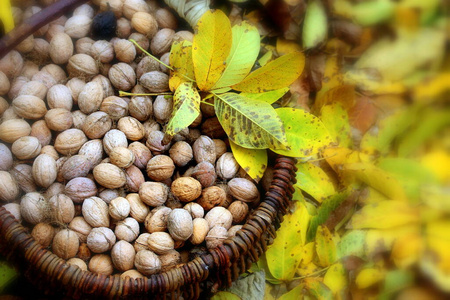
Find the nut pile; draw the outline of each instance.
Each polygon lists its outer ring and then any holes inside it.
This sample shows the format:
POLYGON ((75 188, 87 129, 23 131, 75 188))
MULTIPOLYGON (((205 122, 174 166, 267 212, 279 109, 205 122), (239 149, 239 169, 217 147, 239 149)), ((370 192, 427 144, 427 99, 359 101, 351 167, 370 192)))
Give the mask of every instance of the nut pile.
MULTIPOLYGON (((78 7, 70 17, 62 17, 38 30, 0 61, 0 204, 31 230, 31 234, 43 247, 47 247, 60 257, 84 270, 106 275, 117 273, 135 278, 167 270, 210 248, 218 247, 227 237, 233 236, 246 220, 250 209, 259 203, 260 193, 256 185, 239 166, 223 139, 225 136, 211 106, 202 105, 202 113, 192 125, 176 135, 168 146, 162 144, 164 127, 172 112, 172 97, 160 95, 153 99, 149 96, 118 97, 118 90, 142 93, 168 91, 169 70, 144 54, 127 39, 133 39, 167 64, 172 41, 192 39, 193 35, 190 31, 176 31, 178 21, 169 9, 157 7, 156 1, 132 0, 96 0, 78 7), (113 11, 117 20, 117 36, 109 40, 94 40, 89 37, 94 15, 109 8, 113 11)), ((37 5, 24 8, 13 7, 16 24, 42 9, 37 5)), ((43 5, 52 1, 41 0, 43 5)))

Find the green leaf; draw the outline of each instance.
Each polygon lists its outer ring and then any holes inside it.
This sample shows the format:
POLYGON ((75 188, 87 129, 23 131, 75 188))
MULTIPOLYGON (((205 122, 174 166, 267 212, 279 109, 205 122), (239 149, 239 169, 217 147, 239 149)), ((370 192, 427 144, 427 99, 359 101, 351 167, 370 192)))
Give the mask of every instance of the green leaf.
POLYGON ((244 148, 240 146, 229 140, 230 146, 233 153, 234 157, 241 167, 246 171, 249 176, 257 181, 259 181, 263 176, 268 164, 267 150, 263 149, 252 149, 244 148))
POLYGON ((263 56, 259 58, 257 62, 258 62, 261 67, 265 66, 268 62, 272 60, 273 56, 274 56, 272 51, 267 51, 263 56))
POLYGON ((4 261, 0 261, 0 294, 2 294, 5 288, 7 288, 9 284, 11 284, 19 275, 16 270, 12 268, 9 264, 4 261))
POLYGON ((362 230, 350 230, 346 234, 342 236, 337 246, 337 258, 340 259, 349 256, 356 256, 360 258, 365 259, 365 249, 366 231, 362 230))
POLYGON ((298 52, 294 52, 282 56, 249 74, 246 78, 239 83, 231 87, 238 91, 249 93, 260 93, 280 89, 288 86, 294 82, 301 74, 304 68, 305 58, 303 54, 298 52))
POLYGON ((277 108, 276 112, 283 123, 288 143, 291 149, 289 150, 276 149, 270 148, 275 152, 282 155, 296 157, 305 157, 312 156, 319 152, 323 148, 329 145, 331 141, 329 133, 319 118, 301 109, 289 108, 277 108))
POLYGON ((349 2, 345 0, 339 0, 334 3, 334 9, 337 14, 352 18, 358 23, 364 26, 368 26, 377 24, 385 21, 391 18, 393 14, 395 9, 395 5, 392 1, 388 0, 376 0, 363 2, 353 5, 349 2))
POLYGON ((327 267, 334 263, 337 257, 336 247, 331 233, 327 227, 321 225, 317 228, 316 237, 315 242, 316 240, 316 251, 319 261, 318 265, 323 267, 327 267))
POLYGON ((173 136, 190 125, 197 118, 200 113, 200 95, 194 87, 192 82, 184 82, 179 85, 174 95, 174 99, 173 110, 165 132, 164 143, 168 143, 173 136))
POLYGON ((321 119, 331 136, 334 142, 340 146, 345 147, 351 148, 353 143, 352 141, 351 132, 348 114, 346 110, 338 103, 333 103, 335 104, 326 105, 321 108, 321 119))
POLYGON ((308 278, 304 280, 305 284, 305 287, 308 291, 315 299, 320 300, 326 300, 333 299, 333 295, 332 291, 322 282, 318 280, 320 279, 314 278, 308 278))
POLYGON ((307 7, 304 21, 303 26, 303 35, 302 33, 303 41, 303 47, 306 49, 312 48, 317 46, 321 43, 326 39, 328 30, 327 15, 321 1, 316 0, 309 3, 307 7))
POLYGON ((302 299, 302 294, 303 286, 301 285, 299 285, 297 286, 277 299, 278 300, 295 300, 302 299))
POLYGON ((238 296, 230 292, 220 291, 222 292, 219 292, 212 297, 211 300, 240 300, 242 299, 238 296))
POLYGON ((246 22, 242 22, 241 24, 233 26, 232 31, 232 44, 230 53, 226 61, 226 67, 220 78, 212 88, 213 90, 225 87, 229 87, 242 81, 249 73, 254 64, 259 53, 260 45, 259 33, 256 27, 246 22))
POLYGON ((170 74, 169 85, 171 91, 175 91, 182 82, 188 81, 187 77, 195 80, 194 67, 192 60, 192 43, 186 40, 180 42, 174 42, 171 48, 169 60, 171 67, 175 70, 170 74))
POLYGON ((235 93, 217 94, 214 103, 215 111, 219 121, 230 140, 239 145, 246 148, 257 149, 264 149, 268 148, 283 149, 287 149, 287 141, 282 122, 271 105, 261 101, 250 99, 235 93))
POLYGON ((335 190, 334 186, 328 175, 320 167, 308 162, 303 163, 298 163, 297 166, 298 170, 296 174, 297 183, 294 185, 304 191, 320 202, 324 199, 334 194, 335 190))
POLYGON ((242 96, 256 100, 262 101, 271 104, 275 102, 279 99, 285 94, 289 91, 289 88, 284 88, 276 90, 262 93, 241 93, 242 96))
POLYGON ((210 11, 203 14, 196 26, 196 33, 193 39, 192 54, 195 76, 199 89, 203 91, 209 91, 219 79, 226 66, 225 62, 230 52, 232 37, 231 25, 227 16, 220 10, 210 11))
POLYGON ((394 293, 401 290, 413 285, 414 283, 414 274, 409 270, 403 270, 393 270, 386 273, 384 277, 384 284, 379 297, 380 300, 385 300, 392 299, 394 293))

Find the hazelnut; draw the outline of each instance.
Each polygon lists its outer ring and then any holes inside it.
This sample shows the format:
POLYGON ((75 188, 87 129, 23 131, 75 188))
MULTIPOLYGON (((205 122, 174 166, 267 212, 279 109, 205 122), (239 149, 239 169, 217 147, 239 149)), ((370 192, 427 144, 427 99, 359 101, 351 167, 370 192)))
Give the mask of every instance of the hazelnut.
POLYGON ((193 231, 193 223, 191 215, 185 210, 176 208, 170 213, 168 217, 167 224, 168 230, 173 239, 179 241, 184 241, 188 239, 192 235, 193 231))
POLYGON ((153 232, 155 233, 151 233, 147 240, 149 250, 153 251, 157 254, 165 254, 174 249, 174 241, 170 235, 168 233, 164 232, 153 232))
POLYGON ((31 233, 31 235, 41 246, 45 248, 49 247, 52 243, 55 234, 55 230, 50 224, 41 222, 35 225, 31 233))
POLYGON ((218 206, 223 202, 226 197, 226 194, 224 190, 217 186, 212 186, 204 189, 201 193, 201 195, 200 199, 198 199, 197 203, 203 207, 205 211, 211 210, 213 207, 218 206))
POLYGON ((228 186, 230 190, 231 195, 235 198, 242 201, 247 202, 254 202, 259 200, 260 196, 259 192, 255 184, 249 180, 244 178, 234 178, 228 182, 228 186))
POLYGON ((111 251, 111 258, 114 265, 121 272, 129 270, 134 267, 135 254, 136 254, 134 247, 129 243, 123 240, 116 242, 111 251))
POLYGON ((199 181, 191 177, 180 177, 173 181, 171 186, 171 190, 174 196, 183 202, 188 202, 192 201, 196 199, 201 195, 202 191, 202 187, 199 181))
POLYGON ((209 225, 207 221, 203 218, 195 218, 193 221, 193 233, 189 240, 192 244, 197 245, 201 244, 205 239, 209 231, 209 225))
POLYGON ((126 181, 126 176, 122 169, 110 163, 101 163, 95 167, 94 166, 93 172, 94 178, 96 182, 105 187, 110 189, 119 188, 125 185, 126 181))
POLYGON ((208 233, 205 239, 206 239, 206 244, 208 249, 212 249, 216 248, 220 245, 224 243, 223 242, 227 237, 227 229, 221 226, 214 226, 208 233))
POLYGON ((114 270, 114 268, 111 257, 109 255, 103 254, 97 254, 99 255, 95 255, 90 259, 88 267, 90 272, 91 272, 108 276, 112 274, 114 270))
POLYGON ((192 160, 193 156, 193 152, 191 146, 186 142, 182 141, 178 141, 170 148, 169 153, 170 156, 174 162, 177 166, 182 167, 186 165, 192 160))
POLYGON ((225 229, 229 229, 231 226, 233 218, 232 214, 226 208, 222 207, 214 207, 206 214, 205 219, 209 223, 209 227, 212 228, 215 226, 221 226, 227 228, 225 229))
POLYGON ((111 229, 104 227, 100 227, 92 229, 87 237, 87 244, 90 250, 95 253, 102 253, 107 251, 112 248, 116 241, 116 237, 111 229))
POLYGON ((52 248, 53 253, 62 258, 66 260, 76 256, 79 246, 79 240, 77 234, 73 231, 69 229, 64 229, 55 234, 53 239, 52 248))
POLYGON ((135 259, 135 263, 134 261, 135 266, 139 272, 145 275, 151 275, 159 272, 161 268, 161 262, 157 255, 153 252, 149 250, 141 250, 136 254, 135 259))
POLYGON ((115 228, 115 234, 118 240, 124 240, 128 242, 132 242, 133 241, 138 237, 139 233, 139 223, 134 218, 128 217, 123 220, 118 222, 115 228))
POLYGON ((164 206, 159 206, 152 210, 147 216, 144 224, 147 231, 151 233, 156 232, 162 232, 167 230, 167 223, 168 217, 172 210, 172 209, 169 208, 164 206))
POLYGON ((152 180, 159 181, 164 181, 172 176, 175 168, 175 166, 172 160, 169 156, 163 155, 156 155, 148 161, 146 169, 148 175, 152 180))
POLYGON ((87 223, 93 227, 108 227, 110 222, 109 221, 109 215, 108 206, 101 198, 93 196, 85 199, 82 205, 82 213, 87 223))

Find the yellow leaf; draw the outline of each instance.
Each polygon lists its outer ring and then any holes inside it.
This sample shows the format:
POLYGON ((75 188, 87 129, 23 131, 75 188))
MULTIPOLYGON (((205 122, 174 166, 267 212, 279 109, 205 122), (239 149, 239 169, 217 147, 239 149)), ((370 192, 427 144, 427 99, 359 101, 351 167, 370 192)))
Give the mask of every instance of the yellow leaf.
POLYGON ((241 300, 241 298, 235 294, 231 293, 232 292, 221 291, 220 292, 214 295, 211 299, 212 300, 241 300))
POLYGON ((213 90, 231 86, 238 83, 246 77, 249 73, 254 64, 259 53, 260 43, 258 30, 253 26, 246 22, 242 22, 241 24, 233 26, 232 31, 232 43, 231 50, 226 61, 226 68, 219 79, 212 88, 213 90))
POLYGON ((7 33, 13 29, 15 24, 14 25, 14 20, 11 8, 11 5, 9 0, 1 0, 0 3, 0 20, 3 24, 5 32, 6 33, 7 33))
POLYGON ((333 298, 333 296, 331 290, 320 280, 322 279, 314 278, 308 278, 304 280, 305 287, 308 291, 315 299, 320 300, 328 300, 333 298))
POLYGON ((337 263, 330 266, 325 275, 323 281, 326 286, 328 286, 333 293, 334 296, 343 299, 346 297, 341 297, 342 293, 343 295, 348 285, 348 281, 345 269, 342 263, 337 263))
POLYGON ((188 78, 195 79, 194 68, 192 61, 192 43, 186 40, 182 42, 173 42, 171 50, 169 59, 171 67, 175 70, 171 72, 169 82, 169 86, 172 92, 176 91, 176 90, 180 84, 189 80, 188 78))
POLYGON ((447 151, 441 150, 436 150, 425 154, 421 159, 421 164, 426 168, 430 170, 439 180, 442 183, 448 182, 450 179, 450 155, 447 151))
POLYGON ((283 88, 281 89, 280 89, 263 93, 242 93, 239 95, 249 98, 265 102, 271 104, 275 102, 279 99, 285 94, 289 91, 289 88, 283 88))
POLYGON ((400 239, 403 236, 420 235, 420 226, 416 223, 411 223, 406 225, 393 228, 383 229, 375 229, 367 230, 365 244, 366 253, 368 257, 373 257, 381 253, 391 251, 392 248, 396 240, 400 239))
MULTIPOLYGON (((302 250, 303 254, 302 253, 302 258, 301 265, 306 265, 310 264, 315 256, 315 242, 311 242, 304 245, 304 246, 302 250)), ((305 231, 306 233, 306 230, 305 231)))
POLYGON ((261 67, 265 66, 268 62, 272 60, 274 55, 272 51, 267 51, 262 57, 258 59, 258 62, 261 67))
POLYGON ((343 85, 344 80, 343 79, 343 74, 340 69, 340 58, 338 55, 334 55, 328 57, 325 63, 325 67, 324 74, 322 81, 322 87, 317 93, 316 99, 320 99, 324 96, 326 92, 333 88, 343 85))
POLYGON ((321 96, 322 97, 318 97, 314 104, 314 109, 319 112, 322 106, 329 104, 339 103, 347 110, 351 108, 355 105, 355 91, 353 85, 340 85, 330 89, 321 96))
POLYGON ((209 91, 219 79, 226 67, 226 60, 230 52, 232 40, 231 24, 227 16, 219 9, 214 11, 207 11, 200 19, 197 24, 192 47, 192 55, 196 80, 199 89, 203 91, 209 91))
POLYGON ((300 277, 308 277, 316 275, 321 269, 322 268, 320 268, 312 262, 309 263, 300 265, 297 269, 296 272, 300 277))
POLYGON ((336 192, 333 183, 327 174, 323 170, 323 169, 309 162, 299 163, 297 165, 298 171, 297 169, 296 176, 297 182, 295 185, 310 195, 315 199, 320 202, 324 199, 332 195, 336 192))
POLYGON ((263 176, 268 164, 267 150, 263 149, 252 149, 244 148, 240 146, 229 140, 230 146, 233 153, 234 157, 239 164, 247 173, 247 174, 258 182, 263 176))
POLYGON ((295 52, 282 56, 251 73, 243 80, 239 83, 231 87, 238 91, 250 93, 257 93, 270 91, 280 89, 288 86, 294 82, 301 74, 304 68, 305 58, 303 53, 295 52))
POLYGON ((441 73, 432 78, 421 83, 415 86, 412 91, 415 101, 423 103, 428 103, 432 102, 437 99, 439 95, 446 91, 450 90, 450 75, 449 71, 444 73, 441 73))
POLYGON ((336 248, 332 235, 327 227, 322 225, 317 228, 316 239, 316 250, 319 261, 318 260, 319 266, 327 267, 334 263, 336 260, 337 255, 336 248))
POLYGON ((412 233, 414 234, 404 235, 395 240, 392 248, 391 257, 397 267, 404 269, 414 264, 418 261, 423 249, 423 241, 422 237, 418 234, 412 233))
POLYGON ((299 285, 288 292, 284 294, 276 300, 297 300, 301 299, 303 286, 301 285, 299 285))
POLYGON ((346 147, 351 147, 353 143, 351 135, 351 131, 348 114, 340 104, 341 103, 336 103, 322 106, 320 113, 320 117, 325 126, 330 134, 334 143, 341 146, 346 147))
POLYGON ((382 201, 376 203, 367 205, 358 211, 353 215, 347 228, 352 229, 362 229, 366 228, 387 229, 418 222, 419 220, 419 210, 410 206, 407 202, 392 200, 382 201))
POLYGON ((281 55, 282 55, 294 52, 301 52, 302 50, 301 46, 296 42, 291 40, 287 40, 279 37, 276 42, 276 49, 278 54, 281 55))
POLYGON ((355 282, 358 288, 360 289, 364 289, 374 285, 381 281, 384 277, 382 272, 380 270, 373 268, 367 268, 362 270, 361 270, 357 276, 355 282))

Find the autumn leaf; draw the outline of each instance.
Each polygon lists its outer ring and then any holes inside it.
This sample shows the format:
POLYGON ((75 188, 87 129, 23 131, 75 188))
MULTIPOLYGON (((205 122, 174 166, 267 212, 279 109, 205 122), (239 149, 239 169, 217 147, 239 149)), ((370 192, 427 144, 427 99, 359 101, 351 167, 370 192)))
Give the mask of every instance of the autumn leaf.
POLYGON ((348 285, 348 280, 347 276, 346 271, 342 263, 336 263, 331 265, 324 276, 323 283, 332 291, 334 296, 338 299, 345 299, 345 292, 348 285))
POLYGON ((338 0, 333 3, 335 12, 340 15, 353 19, 358 23, 365 26, 377 24, 385 21, 391 17, 394 12, 395 7, 393 2, 389 0, 377 0, 352 4, 348 1, 344 0, 338 0))
POLYGON ((301 285, 299 285, 297 286, 277 299, 278 300, 297 300, 302 298, 302 292, 303 286, 301 285))
POLYGON ((173 110, 169 121, 166 128, 163 143, 167 144, 174 135, 190 125, 197 118, 200 113, 200 96, 195 88, 191 82, 184 82, 179 85, 173 97, 174 101, 173 106, 173 110))
POLYGON ((13 29, 15 24, 14 23, 14 18, 12 12, 10 0, 4 0, 0 1, 0 22, 3 23, 5 33, 7 33, 13 29))
POLYGON ((304 68, 305 58, 303 54, 299 52, 295 52, 280 57, 268 63, 264 66, 251 73, 239 83, 232 86, 233 89, 239 91, 249 93, 260 93, 280 89, 288 86, 294 82, 301 74, 304 68))
POLYGON ((350 85, 339 85, 333 88, 332 88, 326 92, 321 97, 317 97, 317 99, 314 104, 315 111, 319 111, 324 105, 338 103, 342 105, 347 111, 355 105, 355 93, 354 86, 350 85))
POLYGON ((326 105, 321 108, 320 114, 320 118, 330 134, 334 143, 343 147, 351 148, 352 144, 351 130, 349 122, 348 114, 340 104, 341 103, 333 103, 335 104, 326 105))
POLYGON ((299 163, 296 165, 298 169, 296 175, 297 182, 295 186, 306 192, 318 201, 321 202, 326 198, 332 195, 336 192, 333 184, 331 180, 328 176, 323 169, 309 162, 299 163))
POLYGON ((188 78, 195 80, 194 67, 192 63, 192 43, 188 41, 184 40, 183 42, 174 42, 171 49, 169 58, 170 64, 175 71, 171 71, 169 82, 169 86, 171 91, 175 91, 182 82, 188 81, 188 78))
POLYGON ((331 290, 321 281, 317 278, 308 278, 304 280, 306 290, 316 299, 319 300, 326 300, 333 299, 333 294, 331 290))
POLYGON ((268 160, 267 151, 264 149, 252 149, 244 148, 236 144, 230 140, 230 146, 234 157, 241 167, 245 170, 247 174, 258 182, 262 177, 268 165, 268 160))
POLYGON ((219 121, 230 140, 242 147, 254 149, 263 149, 267 148, 282 149, 286 149, 288 144, 281 120, 277 115, 275 111, 270 104, 261 101, 250 99, 234 93, 217 94, 214 103, 215 111, 219 121))
POLYGON ((316 251, 318 258, 318 265, 323 267, 327 267, 334 263, 337 257, 336 246, 334 242, 333 237, 331 233, 327 227, 323 226, 318 226, 315 238, 316 242, 316 251))
POLYGON ((227 16, 219 9, 214 11, 207 11, 200 19, 197 24, 192 47, 192 56, 196 81, 200 90, 205 91, 209 91, 220 78, 227 65, 225 63, 230 52, 232 37, 231 25, 227 16))
POLYGON ((363 259, 365 258, 365 250, 366 230, 350 230, 352 231, 347 231, 347 233, 341 237, 340 241, 337 245, 337 259, 341 259, 348 256, 355 256, 359 257, 363 259))
POLYGON ((222 291, 214 295, 211 299, 212 300, 241 300, 241 298, 235 294, 234 294, 230 292, 222 291))
POLYGON ((290 90, 287 87, 286 88, 282 88, 280 89, 262 93, 242 93, 239 95, 256 100, 262 101, 271 104, 275 102, 279 99, 290 90))
POLYGON ((330 135, 319 118, 301 109, 287 108, 277 108, 276 112, 283 123, 288 144, 291 148, 290 150, 286 150, 271 148, 276 153, 288 156, 297 157, 303 157, 312 156, 318 153, 323 148, 328 145, 331 141, 330 135))
POLYGON ((221 76, 211 89, 214 90, 225 88, 224 92, 228 91, 230 86, 238 83, 248 75, 255 62, 260 50, 259 41, 259 34, 257 28, 246 22, 242 22, 241 24, 233 26, 232 31, 232 44, 230 52, 226 60, 226 67, 221 76))
POLYGON ((383 279, 384 275, 379 269, 373 268, 368 268, 361 270, 358 274, 355 281, 358 288, 363 289, 367 288, 379 282, 383 279))
POLYGON ((344 85, 344 77, 341 71, 341 58, 337 55, 331 55, 326 58, 324 74, 322 80, 322 87, 317 93, 316 99, 322 99, 326 93, 330 90, 339 86, 344 85))
POLYGON ((326 39, 328 30, 328 25, 326 12, 324 7, 320 1, 316 0, 308 3, 308 5, 306 9, 305 18, 303 22, 303 30, 302 34, 303 40, 303 48, 307 49, 316 47, 326 39))

